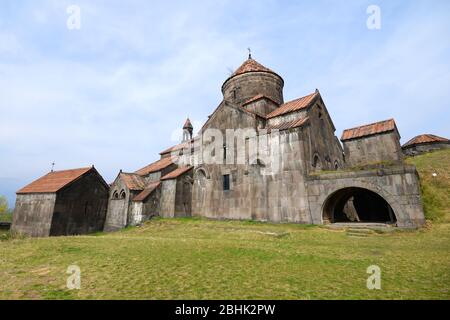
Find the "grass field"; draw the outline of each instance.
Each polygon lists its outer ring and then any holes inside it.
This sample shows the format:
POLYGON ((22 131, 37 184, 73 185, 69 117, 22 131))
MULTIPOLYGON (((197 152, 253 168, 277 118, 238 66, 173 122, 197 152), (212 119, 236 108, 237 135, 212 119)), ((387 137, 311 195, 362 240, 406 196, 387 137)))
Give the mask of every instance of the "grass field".
POLYGON ((422 186, 426 199, 427 217, 434 220, 420 230, 377 234, 361 239, 348 237, 344 231, 333 231, 323 227, 283 224, 276 225, 252 222, 214 221, 195 219, 155 219, 141 227, 131 228, 115 233, 86 236, 34 239, 11 239, 0 242, 0 299, 28 298, 37 299, 303 299, 450 299, 450 225, 448 217, 449 165, 450 152, 438 152, 409 160, 417 164, 421 175, 425 175, 422 186), (81 290, 66 290, 67 269, 69 265, 78 265, 81 269, 81 290), (371 264, 381 267, 381 290, 366 289, 367 269, 371 264), (437 172, 445 181, 432 179, 432 172, 437 172), (434 199, 427 199, 431 193, 434 199))

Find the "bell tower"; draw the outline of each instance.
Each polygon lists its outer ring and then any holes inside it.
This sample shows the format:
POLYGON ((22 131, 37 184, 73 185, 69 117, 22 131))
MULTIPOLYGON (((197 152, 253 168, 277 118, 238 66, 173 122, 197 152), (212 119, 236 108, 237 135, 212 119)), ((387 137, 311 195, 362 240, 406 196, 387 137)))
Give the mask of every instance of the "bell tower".
POLYGON ((189 118, 187 118, 185 123, 183 127, 183 138, 182 142, 190 141, 192 140, 193 132, 193 126, 189 118))

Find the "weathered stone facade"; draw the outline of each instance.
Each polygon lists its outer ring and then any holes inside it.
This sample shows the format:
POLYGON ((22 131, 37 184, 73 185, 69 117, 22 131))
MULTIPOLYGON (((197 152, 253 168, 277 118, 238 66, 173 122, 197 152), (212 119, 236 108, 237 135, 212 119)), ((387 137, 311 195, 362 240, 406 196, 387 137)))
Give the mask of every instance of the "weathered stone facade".
POLYGON ((446 149, 450 148, 450 140, 442 137, 437 136, 430 134, 420 135, 415 137, 403 145, 402 148, 403 151, 406 156, 415 156, 420 154, 437 150, 446 149))
POLYGON ((400 137, 394 121, 390 120, 347 130, 342 137, 343 148, 335 134, 336 129, 318 90, 307 96, 284 103, 283 91, 284 81, 279 75, 250 58, 222 85, 223 100, 210 116, 197 135, 193 138, 190 120, 185 123, 182 143, 160 153, 161 159, 130 175, 139 186, 131 186, 119 176, 111 186, 108 214, 105 230, 112 230, 129 225, 135 225, 154 215, 165 217, 198 216, 216 219, 242 219, 279 222, 318 224, 340 221, 381 222, 394 223, 400 227, 418 227, 425 221, 420 200, 418 177, 414 167, 405 166, 399 141, 400 137), (148 206, 142 196, 149 183, 161 182, 146 199, 151 199, 152 204, 148 206), (123 199, 114 197, 123 190, 123 199), (258 150, 255 155, 250 150, 258 150))
POLYGON ((19 233, 35 237, 70 235, 84 234, 103 230, 107 208, 109 188, 97 171, 93 168, 80 169, 52 172, 22 189, 17 194, 15 210, 13 216, 12 230, 19 233))

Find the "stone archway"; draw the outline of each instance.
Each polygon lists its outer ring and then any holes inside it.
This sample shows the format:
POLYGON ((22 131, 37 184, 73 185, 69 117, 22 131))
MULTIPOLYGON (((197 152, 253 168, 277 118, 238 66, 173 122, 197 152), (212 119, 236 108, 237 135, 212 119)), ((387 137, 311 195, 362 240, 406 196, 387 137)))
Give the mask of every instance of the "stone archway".
POLYGON ((349 223, 353 222, 374 223, 387 223, 394 224, 397 220, 394 211, 389 203, 381 196, 375 192, 364 188, 356 187, 347 187, 334 192, 328 197, 323 206, 323 221, 331 223, 336 223, 340 222, 349 223))
POLYGON ((383 188, 383 177, 378 177, 375 179, 380 179, 380 183, 368 181, 367 177, 355 177, 353 174, 350 178, 346 176, 341 179, 322 179, 311 182, 308 186, 311 220, 315 224, 324 224, 331 223, 324 216, 324 211, 327 204, 333 195, 340 190, 348 188, 359 188, 366 189, 375 193, 384 199, 390 206, 395 216, 397 226, 402 227, 408 227, 415 226, 415 222, 411 220, 410 214, 404 204, 407 199, 401 194, 392 194, 391 192, 396 191, 388 188, 383 188))

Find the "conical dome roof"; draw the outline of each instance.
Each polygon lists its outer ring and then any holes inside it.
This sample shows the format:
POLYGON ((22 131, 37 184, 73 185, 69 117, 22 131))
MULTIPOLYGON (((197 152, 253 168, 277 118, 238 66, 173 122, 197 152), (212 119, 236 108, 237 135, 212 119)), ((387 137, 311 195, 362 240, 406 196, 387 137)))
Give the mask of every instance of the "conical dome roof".
POLYGON ((249 58, 231 75, 234 76, 242 74, 249 72, 267 72, 276 73, 274 72, 268 68, 262 65, 258 62, 252 58, 249 58))
POLYGON ((235 77, 236 76, 248 73, 255 72, 265 72, 274 74, 281 78, 277 73, 270 69, 264 66, 255 60, 250 56, 249 57, 230 77, 225 80, 224 84, 229 80, 235 77))
POLYGON ((185 123, 183 127, 183 129, 193 129, 193 126, 189 118, 187 118, 185 123))

